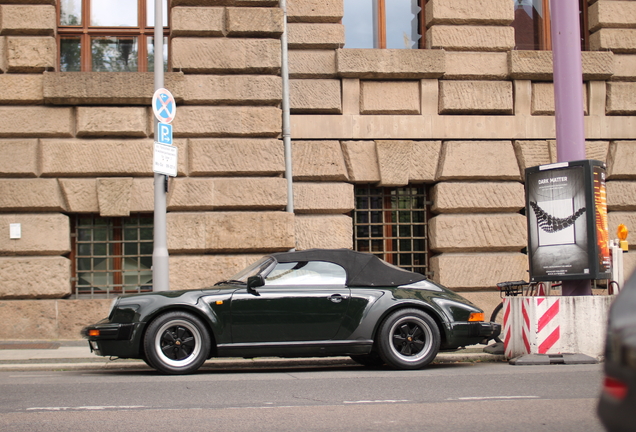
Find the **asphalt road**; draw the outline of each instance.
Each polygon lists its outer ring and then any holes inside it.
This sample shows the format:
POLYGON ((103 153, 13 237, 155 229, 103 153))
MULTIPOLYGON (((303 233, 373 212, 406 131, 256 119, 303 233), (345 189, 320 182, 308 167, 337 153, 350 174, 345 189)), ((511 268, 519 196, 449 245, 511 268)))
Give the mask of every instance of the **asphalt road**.
POLYGON ((604 431, 594 414, 601 381, 601 365, 511 366, 505 363, 458 363, 436 365, 421 371, 370 370, 355 366, 321 367, 287 367, 247 370, 243 369, 207 370, 188 376, 163 376, 146 370, 47 372, 0 372, 0 430, 4 432, 71 431, 299 431, 437 431, 470 432, 491 430, 520 432, 529 431, 589 432, 604 431))

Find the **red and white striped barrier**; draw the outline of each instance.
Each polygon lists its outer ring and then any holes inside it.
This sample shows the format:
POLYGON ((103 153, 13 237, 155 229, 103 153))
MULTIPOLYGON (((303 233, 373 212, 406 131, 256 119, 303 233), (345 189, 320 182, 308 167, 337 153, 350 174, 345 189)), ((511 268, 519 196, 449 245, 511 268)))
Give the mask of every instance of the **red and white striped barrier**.
POLYGON ((511 312, 512 304, 510 296, 503 299, 503 307, 501 313, 503 313, 503 322, 502 337, 504 344, 504 353, 507 358, 512 358, 512 325, 511 312))
POLYGON ((511 319, 513 303, 511 298, 504 298, 503 315, 503 334, 505 353, 507 357, 513 357, 513 351, 516 353, 520 351, 524 354, 538 353, 543 354, 559 353, 551 351, 554 347, 558 347, 561 333, 561 327, 559 323, 560 297, 525 297, 517 304, 521 318, 520 326, 521 330, 521 336, 520 341, 515 341, 513 334, 513 320, 511 319))
POLYGON ((510 297, 504 298, 503 338, 506 357, 511 358, 527 354, 546 354, 579 353, 597 357, 603 355, 604 335, 608 311, 613 296, 592 296, 572 297, 550 296, 548 297, 510 297))
POLYGON ((530 307, 529 299, 523 299, 521 304, 522 320, 522 339, 523 343, 524 353, 532 353, 530 340, 532 339, 531 333, 535 330, 531 328, 530 319, 530 307))
POLYGON ((537 339, 538 353, 543 354, 548 354, 553 347, 558 345, 560 339, 559 310, 560 304, 559 297, 539 297, 534 299, 536 302, 536 310, 538 315, 537 332, 537 339))

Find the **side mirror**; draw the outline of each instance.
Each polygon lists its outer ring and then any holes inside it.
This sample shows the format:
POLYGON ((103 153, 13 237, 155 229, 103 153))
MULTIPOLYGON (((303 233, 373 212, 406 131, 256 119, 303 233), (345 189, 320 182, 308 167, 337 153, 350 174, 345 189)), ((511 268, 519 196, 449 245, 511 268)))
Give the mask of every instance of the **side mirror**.
POLYGON ((260 287, 265 285, 265 281, 262 275, 258 274, 259 275, 252 276, 248 278, 247 283, 247 290, 248 292, 253 294, 258 295, 256 288, 260 287))

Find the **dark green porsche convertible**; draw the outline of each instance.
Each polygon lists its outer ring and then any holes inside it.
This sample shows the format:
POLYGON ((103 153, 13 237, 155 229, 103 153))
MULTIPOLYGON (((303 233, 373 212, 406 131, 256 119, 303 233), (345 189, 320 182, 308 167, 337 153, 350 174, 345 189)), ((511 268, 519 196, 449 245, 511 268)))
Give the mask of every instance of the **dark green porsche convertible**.
POLYGON ((429 364, 440 350, 449 350, 486 341, 500 334, 500 325, 483 321, 484 312, 462 297, 427 279, 424 275, 400 269, 372 255, 344 249, 336 250, 313 250, 279 253, 266 256, 228 280, 206 289, 161 292, 122 296, 115 300, 107 319, 85 328, 83 333, 96 355, 141 359, 160 372, 171 374, 193 373, 210 357, 264 357, 349 356, 363 365, 376 366, 385 365, 400 369, 419 369, 429 364))

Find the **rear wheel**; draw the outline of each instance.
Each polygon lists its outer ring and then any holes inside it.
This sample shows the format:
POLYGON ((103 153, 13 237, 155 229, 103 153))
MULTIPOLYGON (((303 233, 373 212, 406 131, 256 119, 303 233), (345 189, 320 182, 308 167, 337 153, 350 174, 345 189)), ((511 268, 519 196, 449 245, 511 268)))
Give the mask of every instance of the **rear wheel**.
POLYGON ((416 309, 403 309, 395 312, 387 317, 380 327, 378 335, 378 349, 380 357, 389 365, 398 369, 421 369, 430 363, 438 353, 440 345, 440 331, 435 321, 426 313, 416 309))
POLYGON ((500 338, 503 337, 503 315, 501 311, 503 307, 503 302, 500 302, 495 308, 492 313, 490 318, 490 322, 494 322, 500 324, 502 328, 502 333, 498 336, 493 338, 493 340, 497 343, 501 343, 504 341, 500 338))
POLYGON ((194 315, 184 312, 170 312, 160 316, 149 325, 144 337, 144 346, 147 362, 158 371, 168 374, 187 374, 196 371, 205 361, 210 350, 210 337, 205 326, 201 320, 194 315))
POLYGON ((147 357, 144 352, 142 358, 141 356, 141 360, 143 360, 146 365, 154 369, 156 369, 149 361, 147 357))
POLYGON ((351 358, 358 363, 367 367, 376 368, 382 367, 384 364, 384 362, 380 356, 375 352, 370 352, 372 353, 361 355, 350 355, 351 358))

